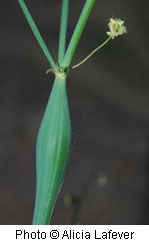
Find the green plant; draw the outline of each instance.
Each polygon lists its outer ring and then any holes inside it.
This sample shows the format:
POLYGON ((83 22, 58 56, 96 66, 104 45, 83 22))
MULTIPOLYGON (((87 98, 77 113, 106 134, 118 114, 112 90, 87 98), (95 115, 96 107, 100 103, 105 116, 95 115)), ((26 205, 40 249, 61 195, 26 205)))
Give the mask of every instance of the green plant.
POLYGON ((118 35, 121 35, 126 32, 126 28, 123 26, 124 22, 119 19, 110 19, 108 37, 104 43, 102 44, 92 52, 83 60, 75 66, 70 66, 74 54, 84 28, 94 4, 96 0, 86 0, 85 4, 66 51, 66 39, 68 15, 69 0, 62 0, 61 20, 59 41, 58 60, 58 64, 53 60, 52 56, 45 43, 28 9, 23 0, 18 0, 19 3, 34 34, 39 44, 50 64, 51 68, 47 72, 47 73, 51 72, 55 74, 55 79, 48 103, 42 120, 37 139, 36 154, 36 196, 33 220, 33 224, 48 224, 51 218, 54 206, 63 181, 70 156, 71 148, 71 124, 68 101, 67 99, 66 82, 67 75, 71 69, 74 69, 79 66, 92 56, 95 52, 105 45, 109 40, 114 38, 118 35))

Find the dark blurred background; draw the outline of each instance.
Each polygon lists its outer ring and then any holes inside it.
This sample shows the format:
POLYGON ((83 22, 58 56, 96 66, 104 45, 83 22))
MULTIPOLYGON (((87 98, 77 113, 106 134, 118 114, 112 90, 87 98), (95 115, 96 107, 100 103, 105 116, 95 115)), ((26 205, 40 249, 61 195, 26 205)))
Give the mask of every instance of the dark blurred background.
MULTIPOLYGON (((149 82, 148 56, 149 46, 149 17, 148 12, 149 4, 148 0, 113 0, 109 1, 97 0, 81 39, 73 60, 73 64, 78 62, 101 43, 105 40, 108 20, 112 16, 124 19, 129 34, 113 40, 89 61, 81 67, 69 73, 67 84, 73 130, 74 146, 66 177, 54 211, 52 224, 149 224, 149 82)), ((3 1, 1 5, 0 26, 0 71, 1 75, 0 94, 0 218, 0 224, 31 224, 35 193, 35 149, 37 133, 55 76, 44 74, 49 66, 29 27, 17 1, 3 1)), ((60 15, 61 0, 40 0, 32 1, 26 0, 27 5, 31 12, 53 56, 57 58, 58 39, 60 15)), ((70 9, 68 33, 68 42, 85 1, 81 0, 70 0, 70 9)))

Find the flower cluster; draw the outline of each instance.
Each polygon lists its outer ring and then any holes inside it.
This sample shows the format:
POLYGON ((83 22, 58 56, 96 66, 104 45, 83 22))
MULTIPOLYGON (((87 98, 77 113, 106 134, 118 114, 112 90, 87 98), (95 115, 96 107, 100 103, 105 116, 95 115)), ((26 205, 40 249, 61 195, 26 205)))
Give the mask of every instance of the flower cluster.
POLYGON ((114 39, 116 37, 120 35, 122 35, 126 33, 127 33, 126 27, 124 26, 124 22, 123 20, 114 18, 115 19, 111 18, 110 19, 108 25, 108 26, 110 30, 110 31, 107 32, 107 34, 110 38, 114 39))

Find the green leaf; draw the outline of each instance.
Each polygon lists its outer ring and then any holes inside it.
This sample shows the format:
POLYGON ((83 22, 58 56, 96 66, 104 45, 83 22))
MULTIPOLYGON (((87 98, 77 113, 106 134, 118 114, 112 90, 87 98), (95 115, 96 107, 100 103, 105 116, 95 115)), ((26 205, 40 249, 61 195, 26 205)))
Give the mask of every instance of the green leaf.
POLYGON ((35 210, 34 211, 33 224, 36 225, 48 224, 51 218, 54 206, 61 186, 64 178, 67 165, 70 156, 71 146, 71 126, 69 110, 67 98, 66 85, 66 79, 64 78, 56 77, 46 109, 39 131, 37 141, 36 156, 36 168, 37 174, 35 210))
POLYGON ((61 18, 60 27, 59 42, 58 59, 59 64, 61 65, 62 62, 65 54, 66 44, 67 27, 68 19, 69 2, 69 0, 64 0, 62 1, 61 18))
POLYGON ((83 31, 86 23, 93 7, 95 3, 96 0, 86 0, 82 11, 72 36, 67 49, 62 63, 62 66, 65 67, 69 66, 71 62, 72 58, 74 54, 79 41, 83 31))
POLYGON ((56 69, 56 65, 51 55, 51 54, 48 49, 39 31, 37 26, 34 21, 25 3, 23 0, 18 0, 18 1, 23 12, 34 35, 41 48, 48 60, 51 65, 54 69, 56 69))

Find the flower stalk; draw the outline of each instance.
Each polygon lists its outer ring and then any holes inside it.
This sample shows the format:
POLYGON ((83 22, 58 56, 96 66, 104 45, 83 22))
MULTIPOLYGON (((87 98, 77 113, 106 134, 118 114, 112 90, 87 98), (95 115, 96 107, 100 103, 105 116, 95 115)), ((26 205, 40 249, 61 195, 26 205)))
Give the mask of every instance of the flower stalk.
POLYGON ((111 38, 109 36, 104 42, 95 49, 86 57, 80 62, 73 66, 71 66, 71 69, 73 69, 77 68, 83 64, 89 59, 99 50, 109 42, 111 38))

